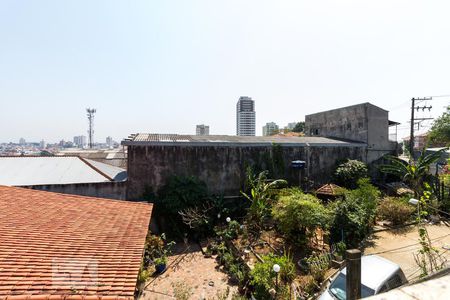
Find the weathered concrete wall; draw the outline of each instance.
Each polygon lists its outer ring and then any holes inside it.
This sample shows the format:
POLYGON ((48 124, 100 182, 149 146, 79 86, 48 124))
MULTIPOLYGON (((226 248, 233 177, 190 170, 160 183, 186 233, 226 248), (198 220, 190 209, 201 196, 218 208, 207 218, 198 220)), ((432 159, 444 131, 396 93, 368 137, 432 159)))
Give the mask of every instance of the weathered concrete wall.
POLYGON ((96 197, 114 199, 122 200, 126 200, 126 181, 121 182, 109 182, 89 183, 67 184, 40 185, 22 186, 20 187, 40 190, 68 194, 96 197))
POLYGON ((369 149, 380 150, 385 150, 389 149, 389 130, 388 111, 382 109, 369 103, 365 103, 328 111, 318 113, 305 116, 305 131, 307 135, 316 135, 328 137, 340 138, 362 142, 367 144, 369 149))
POLYGON ((156 192, 165 184, 168 178, 174 175, 183 176, 195 176, 206 182, 211 192, 237 196, 245 181, 245 171, 247 166, 251 165, 265 170, 273 159, 281 158, 281 162, 275 164, 280 177, 285 178, 292 184, 298 184, 299 180, 298 170, 293 170, 290 166, 291 160, 304 160, 308 163, 304 174, 317 183, 322 183, 329 180, 337 162, 349 158, 366 161, 366 149, 365 145, 352 144, 351 146, 275 146, 149 146, 128 146, 128 186, 127 195, 128 199, 137 199, 141 197, 147 187, 156 192))
POLYGON ((389 128, 388 111, 383 110, 375 106, 371 105, 367 105, 368 127, 368 138, 367 142, 368 146, 368 149, 380 150, 384 150, 389 149, 389 128))
POLYGON ((368 128, 369 124, 367 116, 367 105, 363 104, 317 113, 305 116, 305 131, 307 135, 314 135, 347 139, 367 143, 368 139, 368 128))

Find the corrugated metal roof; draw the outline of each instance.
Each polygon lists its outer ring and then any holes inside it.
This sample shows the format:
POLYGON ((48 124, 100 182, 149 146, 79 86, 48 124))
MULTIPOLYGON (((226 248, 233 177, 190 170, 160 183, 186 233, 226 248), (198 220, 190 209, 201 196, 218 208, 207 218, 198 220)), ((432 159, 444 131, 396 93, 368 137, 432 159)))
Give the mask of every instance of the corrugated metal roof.
POLYGON ((59 157, 33 157, 21 156, 19 157, 0 157, 0 185, 17 186, 35 185, 58 184, 89 183, 110 181, 117 177, 123 179, 125 170, 89 160, 84 161, 78 157, 69 156, 59 157))
POLYGON ((219 145, 224 146, 248 145, 255 146, 267 146, 275 143, 290 146, 307 146, 311 145, 318 146, 354 146, 364 146, 367 144, 322 137, 307 137, 285 136, 238 136, 216 135, 203 136, 191 135, 163 134, 153 134, 139 133, 137 134, 133 134, 123 141, 122 140, 122 145, 132 146, 133 145, 184 145, 188 144, 194 146, 209 146, 207 145, 215 146, 219 145))

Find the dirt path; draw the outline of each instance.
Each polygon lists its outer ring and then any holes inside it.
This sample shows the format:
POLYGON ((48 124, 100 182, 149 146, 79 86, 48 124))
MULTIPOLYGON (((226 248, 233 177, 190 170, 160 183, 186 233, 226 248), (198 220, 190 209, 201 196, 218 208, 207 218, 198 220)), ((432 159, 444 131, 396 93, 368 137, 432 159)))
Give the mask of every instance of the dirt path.
MULTIPOLYGON (((418 243, 419 236, 417 230, 417 226, 410 226, 399 229, 387 231, 382 231, 374 234, 370 242, 371 246, 365 249, 365 254, 377 254, 400 265, 408 280, 414 279, 418 276, 420 271, 415 262, 413 254, 419 250, 420 246, 418 243)), ((444 246, 450 246, 450 227, 444 224, 438 225, 427 225, 426 227, 432 241, 432 245, 439 250, 443 257, 447 259, 447 265, 450 265, 450 250, 444 249, 444 246)))
POLYGON ((150 278, 147 288, 144 291, 140 299, 144 300, 158 300, 175 299, 173 285, 178 285, 193 293, 189 299, 215 299, 219 293, 225 293, 229 286, 230 290, 235 292, 236 288, 228 284, 228 275, 218 270, 216 261, 212 258, 204 258, 199 246, 195 244, 190 244, 190 250, 186 253, 182 253, 185 249, 184 245, 177 246, 177 254, 169 257, 169 265, 175 262, 165 273, 156 278, 150 278))

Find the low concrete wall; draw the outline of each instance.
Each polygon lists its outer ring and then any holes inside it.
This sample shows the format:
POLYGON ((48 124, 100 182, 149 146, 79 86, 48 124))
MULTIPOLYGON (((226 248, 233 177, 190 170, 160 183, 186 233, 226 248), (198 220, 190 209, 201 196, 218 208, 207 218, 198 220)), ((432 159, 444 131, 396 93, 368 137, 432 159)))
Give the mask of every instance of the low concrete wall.
POLYGON ((24 186, 20 187, 59 193, 104 198, 123 200, 126 200, 126 189, 127 181, 121 182, 109 182, 89 183, 67 184, 38 185, 24 186))
POLYGON ((271 169, 271 161, 279 159, 276 163, 278 177, 287 179, 291 184, 299 184, 299 171, 292 169, 290 165, 292 160, 303 160, 307 162, 307 168, 303 174, 318 184, 328 182, 337 162, 348 158, 361 160, 365 161, 367 156, 365 144, 349 144, 342 146, 286 146, 282 145, 274 146, 163 146, 156 145, 146 146, 128 146, 128 186, 127 195, 128 199, 139 199, 147 187, 157 193, 170 176, 194 176, 204 181, 212 193, 228 195, 238 195, 245 181, 246 166, 255 166, 260 169, 271 169))

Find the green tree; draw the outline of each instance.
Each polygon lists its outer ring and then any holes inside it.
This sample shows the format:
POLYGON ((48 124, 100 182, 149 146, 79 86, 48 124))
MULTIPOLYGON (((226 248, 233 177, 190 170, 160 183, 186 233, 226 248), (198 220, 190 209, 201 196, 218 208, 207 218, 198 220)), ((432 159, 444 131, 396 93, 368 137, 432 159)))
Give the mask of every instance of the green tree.
POLYGON ((438 160, 446 149, 442 149, 438 151, 434 152, 430 154, 426 154, 426 148, 424 148, 419 158, 415 162, 410 156, 410 161, 409 163, 397 157, 393 156, 389 156, 385 157, 390 161, 390 164, 380 166, 380 171, 397 176, 399 177, 413 189, 415 193, 415 196, 420 196, 424 188, 424 184, 427 182, 431 175, 429 172, 430 165, 438 160))
POLYGON ((292 130, 292 132, 304 132, 305 124, 305 122, 298 122, 292 130))
POLYGON ((428 136, 430 143, 434 145, 443 146, 450 146, 450 106, 447 106, 446 110, 440 117, 435 120, 431 129, 428 136))

